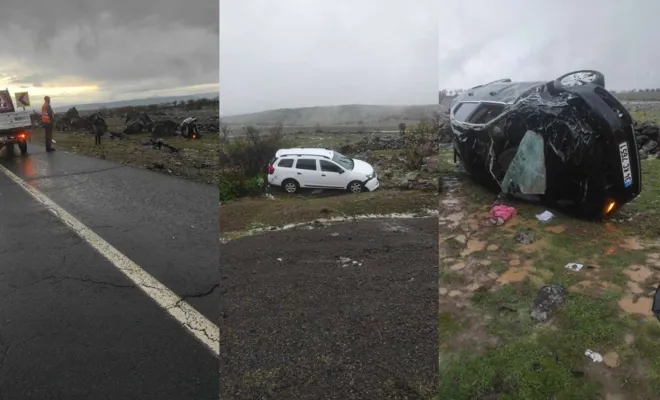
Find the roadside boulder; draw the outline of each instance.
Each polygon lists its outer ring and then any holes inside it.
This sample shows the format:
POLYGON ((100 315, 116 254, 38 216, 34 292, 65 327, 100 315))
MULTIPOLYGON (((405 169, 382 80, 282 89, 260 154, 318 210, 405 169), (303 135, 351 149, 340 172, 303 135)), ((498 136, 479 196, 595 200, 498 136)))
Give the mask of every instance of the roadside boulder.
POLYGON ((158 138, 171 137, 176 136, 177 130, 180 125, 173 121, 168 119, 169 120, 161 120, 154 123, 151 136, 154 138, 158 138))

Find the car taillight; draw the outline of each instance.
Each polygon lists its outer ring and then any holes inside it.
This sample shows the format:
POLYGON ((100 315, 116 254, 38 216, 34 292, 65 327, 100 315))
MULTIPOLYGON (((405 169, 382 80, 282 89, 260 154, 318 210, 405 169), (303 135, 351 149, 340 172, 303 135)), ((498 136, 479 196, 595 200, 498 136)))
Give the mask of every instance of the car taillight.
POLYGON ((21 140, 25 140, 27 137, 27 133, 23 132, 19 132, 21 133, 18 133, 17 138, 21 140))
POLYGON ((275 169, 273 165, 269 165, 268 172, 269 170, 269 174, 274 174, 275 169))

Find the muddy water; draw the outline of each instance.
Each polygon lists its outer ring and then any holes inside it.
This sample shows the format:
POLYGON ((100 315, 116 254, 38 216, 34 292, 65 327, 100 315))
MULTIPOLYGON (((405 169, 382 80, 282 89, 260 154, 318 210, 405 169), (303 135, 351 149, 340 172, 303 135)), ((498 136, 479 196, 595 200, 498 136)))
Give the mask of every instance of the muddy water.
POLYGON ((633 297, 628 296, 621 299, 618 303, 621 309, 627 313, 640 315, 647 316, 651 316, 653 315, 651 310, 653 301, 653 299, 646 297, 641 297, 635 302, 633 297))

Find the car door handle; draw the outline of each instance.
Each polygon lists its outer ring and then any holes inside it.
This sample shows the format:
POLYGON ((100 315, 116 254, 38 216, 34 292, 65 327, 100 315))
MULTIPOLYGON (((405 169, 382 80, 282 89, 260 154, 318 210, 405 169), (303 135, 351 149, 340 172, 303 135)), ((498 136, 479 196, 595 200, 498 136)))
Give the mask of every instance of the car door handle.
POLYGON ((321 176, 326 176, 326 174, 321 174, 321 176))
POLYGON ((302 175, 302 173, 298 172, 297 171, 297 175, 302 175))

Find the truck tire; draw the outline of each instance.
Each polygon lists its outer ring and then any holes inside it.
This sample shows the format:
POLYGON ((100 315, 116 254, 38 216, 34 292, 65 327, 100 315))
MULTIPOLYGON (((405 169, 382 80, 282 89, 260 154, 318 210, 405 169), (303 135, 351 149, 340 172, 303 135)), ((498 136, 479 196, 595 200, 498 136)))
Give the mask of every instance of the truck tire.
POLYGON ((18 146, 20 150, 22 156, 27 154, 27 142, 23 141, 24 142, 18 142, 18 146))

